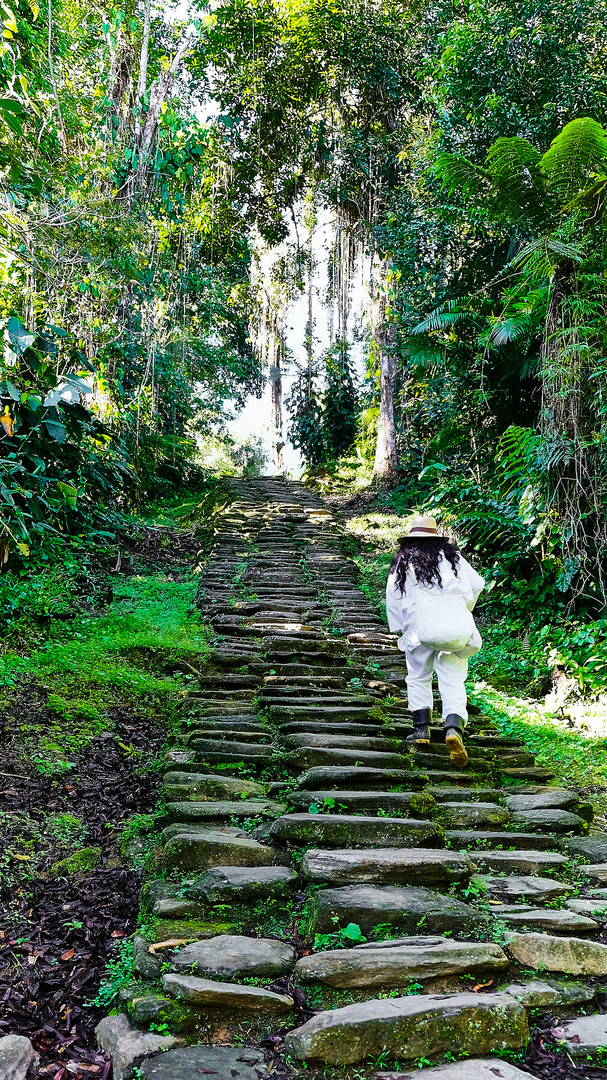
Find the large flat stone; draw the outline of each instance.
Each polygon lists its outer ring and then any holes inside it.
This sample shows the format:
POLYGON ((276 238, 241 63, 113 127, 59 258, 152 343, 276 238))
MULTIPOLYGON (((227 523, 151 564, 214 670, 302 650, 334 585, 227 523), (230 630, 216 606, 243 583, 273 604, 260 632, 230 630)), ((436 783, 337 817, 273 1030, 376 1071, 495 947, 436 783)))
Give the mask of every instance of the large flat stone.
POLYGON ((543 876, 562 870, 567 861, 566 857, 556 853, 530 850, 524 851, 507 851, 483 850, 474 853, 475 861, 491 870, 517 874, 543 876))
POLYGON ((491 1058, 471 1059, 428 1068, 421 1073, 417 1070, 404 1072, 382 1072, 376 1074, 377 1080, 529 1080, 529 1073, 523 1072, 508 1062, 491 1056, 491 1058))
POLYGON ((320 1060, 336 1065, 352 1064, 386 1051, 403 1060, 438 1057, 456 1047, 459 1053, 493 1053, 506 1049, 519 1049, 526 1044, 529 1034, 525 1009, 509 994, 470 994, 422 995, 400 998, 372 1000, 320 1013, 299 1028, 287 1034, 284 1048, 298 1060, 320 1060))
POLYGON ((488 843, 493 849, 526 851, 533 850, 541 851, 552 850, 560 845, 557 837, 540 835, 528 832, 501 831, 497 829, 486 830, 478 828, 476 829, 461 830, 449 829, 445 830, 445 839, 449 846, 457 850, 464 848, 471 848, 471 855, 478 850, 480 859, 488 843))
POLYGON ((332 932, 353 923, 359 925, 363 933, 368 933, 377 925, 388 923, 408 933, 416 933, 421 928, 430 933, 440 933, 466 930, 471 927, 477 917, 475 909, 447 895, 435 892, 427 888, 410 886, 406 887, 361 885, 354 885, 336 889, 322 889, 313 896, 314 907, 312 918, 313 929, 320 933, 332 932))
MULTIPOLYGON (((525 901, 530 904, 541 904, 564 897, 573 890, 573 886, 554 880, 528 875, 515 875, 510 877, 489 875, 479 875, 472 879, 482 885, 490 896, 503 896, 506 900, 519 901, 525 901)), ((496 906, 495 913, 500 910, 496 906)))
POLYGON ((247 937, 239 935, 220 935, 207 940, 194 942, 179 951, 172 959, 171 970, 177 973, 188 973, 211 978, 221 977, 230 978, 277 976, 288 973, 295 965, 295 951, 291 945, 273 939, 247 937))
MULTIPOLYGON (((604 1051, 607 1046, 607 1015, 603 1014, 588 1016, 581 1016, 573 1020, 562 1023, 554 1030, 554 1035, 557 1039, 561 1037, 565 1042, 568 1053, 573 1057, 588 1059, 596 1059, 600 1050, 604 1051)), ((604 1059, 601 1054, 601 1063, 604 1059)))
POLYGON ((596 880, 607 883, 607 863, 599 863, 595 864, 585 864, 580 868, 584 875, 593 879, 596 880))
POLYGON ((289 792, 285 797, 289 806, 301 811, 307 810, 311 804, 323 809, 326 800, 333 804, 332 809, 351 814, 369 813, 375 815, 379 809, 389 815, 396 812, 415 817, 428 817, 437 805, 435 799, 425 791, 405 792, 394 792, 343 790, 323 790, 289 792))
POLYGON ((527 967, 553 971, 565 972, 575 975, 607 975, 607 945, 571 937, 553 937, 546 934, 532 933, 506 935, 507 949, 517 961, 527 967))
POLYGON ((274 817, 284 811, 284 805, 272 800, 262 800, 249 799, 236 801, 184 801, 167 803, 165 821, 194 823, 217 820, 228 820, 232 817, 240 818, 257 817, 274 817))
POLYGON ((567 850, 588 859, 592 863, 600 863, 607 862, 607 834, 593 835, 582 838, 573 838, 565 840, 567 850))
POLYGON ((500 947, 492 943, 474 943, 454 941, 439 937, 419 937, 408 938, 406 943, 390 945, 390 941, 350 949, 320 952, 302 958, 295 966, 296 975, 305 982, 319 981, 336 988, 376 987, 395 988, 403 986, 410 979, 429 979, 448 975, 463 974, 473 971, 498 971, 508 967, 509 960, 500 947))
POLYGON ((588 828, 587 822, 576 814, 560 809, 538 809, 514 812, 511 813, 511 823, 532 831, 549 831, 554 834, 577 833, 587 832, 588 828))
POLYGON ((303 876, 314 882, 341 885, 361 883, 378 884, 439 884, 449 883, 467 878, 473 872, 473 864, 466 854, 429 849, 373 848, 375 849, 309 850, 304 856, 301 866, 303 876))
POLYGON ((213 904, 225 901, 243 901, 283 895, 295 888, 299 876, 288 867, 276 866, 266 866, 251 868, 244 867, 216 866, 197 879, 187 890, 187 896, 213 904))
POLYGON ((425 789, 425 793, 432 795, 438 803, 467 802, 477 800, 485 802, 499 803, 505 794, 503 789, 488 787, 469 789, 458 787, 451 787, 447 785, 430 785, 425 789))
POLYGON ((596 997, 596 991, 578 983, 561 983, 554 980, 549 981, 535 979, 527 981, 515 982, 504 988, 500 992, 509 993, 527 1008, 535 1008, 561 1006, 570 1006, 589 1003, 596 997))
POLYGON ((426 779, 423 774, 416 774, 405 768, 389 769, 350 765, 342 766, 336 763, 331 765, 322 765, 310 768, 297 778, 297 787, 301 789, 313 789, 326 790, 346 788, 356 790, 367 789, 388 789, 392 787, 415 788, 425 785, 426 779))
POLYGON ((504 920, 510 927, 523 929, 552 931, 552 933, 583 934, 592 933, 600 930, 599 924, 593 919, 567 909, 541 909, 537 908, 526 911, 518 912, 510 910, 506 911, 497 907, 494 912, 497 918, 504 920))
POLYGON ((386 752, 340 748, 304 747, 285 755, 285 761, 292 766, 306 770, 316 767, 348 765, 355 767, 358 761, 363 766, 384 769, 406 770, 409 765, 409 759, 403 755, 391 752, 386 752))
POLYGON ((142 1080, 200 1080, 201 1075, 213 1076, 213 1080, 261 1080, 268 1072, 268 1067, 264 1062, 263 1052, 247 1047, 235 1047, 212 1045, 197 1045, 169 1051, 143 1063, 139 1070, 142 1080))
POLYGON ((202 1008, 243 1009, 257 1012, 274 1013, 287 1013, 293 1008, 293 999, 258 987, 226 982, 220 982, 188 975, 169 973, 163 977, 163 990, 168 995, 193 1006, 202 1008))
POLYGON ((434 822, 410 818, 390 817, 372 817, 337 814, 326 815, 304 813, 285 815, 276 819, 270 827, 269 834, 273 840, 337 847, 350 843, 363 846, 394 847, 443 847, 444 842, 442 828, 434 822))
POLYGON ((9 1034, 0 1038, 0 1080, 26 1080, 27 1076, 32 1076, 37 1067, 39 1056, 34 1050, 30 1041, 27 1037, 14 1034, 9 1034))
POLYGON ((500 826, 508 824, 510 817, 510 812, 504 807, 499 806, 494 803, 474 802, 467 803, 459 801, 442 802, 437 806, 436 819, 446 827, 457 829, 473 828, 484 825, 500 826))
POLYGON ((515 812, 529 811, 542 809, 553 808, 568 810, 580 801, 575 792, 561 788, 547 788, 537 793, 523 794, 509 794, 505 801, 508 808, 515 812))
POLYGON ((566 907, 577 914, 588 916, 601 922, 607 921, 607 899, 584 897, 566 901, 566 907))
POLYGON ((95 1029, 98 1046, 108 1054, 112 1062, 114 1080, 131 1080, 137 1067, 147 1058, 159 1053, 182 1045, 182 1040, 174 1036, 166 1036, 151 1032, 142 1032, 132 1027, 125 1013, 103 1018, 95 1029))
POLYGON ((330 734, 302 733, 286 735, 284 741, 286 746, 298 748, 340 748, 358 750, 377 751, 391 753, 400 753, 401 740, 397 738, 377 737, 366 737, 344 734, 330 734))
POLYGON ((170 826, 169 829, 176 830, 168 839, 164 849, 164 862, 167 869, 192 869, 205 870, 217 865, 250 866, 271 865, 277 861, 276 853, 272 847, 262 845, 235 827, 191 826, 170 826))
POLYGON ((198 772, 180 771, 169 771, 164 774, 163 781, 163 788, 167 799, 194 800, 206 800, 215 801, 234 798, 243 795, 251 796, 264 794, 264 787, 252 781, 198 772))

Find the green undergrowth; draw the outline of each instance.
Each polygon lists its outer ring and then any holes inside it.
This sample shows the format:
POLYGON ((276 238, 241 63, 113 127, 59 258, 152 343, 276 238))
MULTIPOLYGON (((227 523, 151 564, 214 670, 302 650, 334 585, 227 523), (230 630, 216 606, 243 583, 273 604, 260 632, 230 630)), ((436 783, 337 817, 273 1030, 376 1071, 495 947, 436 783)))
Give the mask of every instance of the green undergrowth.
POLYGON ((560 719, 541 703, 531 702, 483 685, 474 692, 473 697, 487 715, 492 717, 503 735, 520 739, 528 750, 536 755, 536 766, 551 769, 556 776, 552 783, 583 790, 589 794, 597 812, 603 816, 607 815, 607 738, 601 735, 587 736, 575 725, 568 727, 569 721, 560 719))
MULTIPOLYGON (((0 659, 0 682, 4 687, 2 710, 5 722, 13 711, 20 733, 15 749, 41 772, 59 772, 70 768, 71 758, 86 746, 90 739, 113 727, 111 713, 119 707, 129 707, 173 721, 179 698, 193 677, 174 668, 182 658, 193 664, 203 664, 209 652, 210 635, 193 612, 197 578, 193 574, 175 582, 161 573, 115 579, 112 603, 102 615, 82 614, 48 635, 47 641, 28 654, 7 651, 0 659), (25 683, 39 687, 48 712, 44 722, 38 722, 35 707, 24 713, 19 704, 25 683)), ((127 741, 123 752, 131 752, 127 741)))

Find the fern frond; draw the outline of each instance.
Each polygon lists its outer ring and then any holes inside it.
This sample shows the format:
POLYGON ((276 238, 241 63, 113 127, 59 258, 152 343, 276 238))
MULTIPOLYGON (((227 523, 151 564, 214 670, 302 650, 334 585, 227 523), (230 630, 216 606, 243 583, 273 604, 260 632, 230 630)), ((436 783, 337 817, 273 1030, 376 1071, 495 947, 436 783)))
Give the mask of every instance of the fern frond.
POLYGON ((530 313, 521 313, 517 315, 510 315, 497 320, 492 325, 489 336, 492 344, 498 347, 505 344, 516 340, 526 335, 530 334, 533 330, 533 321, 530 313))
POLYGON ((553 141, 549 149, 540 160, 539 167, 545 178, 548 188, 555 192, 564 202, 568 202, 584 191, 599 171, 603 173, 607 155, 607 133, 598 122, 588 117, 582 117, 568 123, 553 141))
POLYGON ((440 308, 435 309, 425 320, 412 329, 412 334, 416 335, 433 331, 449 329, 458 323, 467 319, 474 318, 473 313, 465 309, 459 309, 455 306, 457 302, 452 300, 448 302, 440 308))
POLYGON ((542 272, 546 272, 546 277, 552 270, 556 262, 567 259, 576 262, 581 262, 584 257, 584 250, 580 245, 566 244, 557 237, 550 235, 544 235, 524 245, 510 262, 509 266, 514 269, 523 267, 535 259, 541 264, 542 272), (550 255, 558 257, 551 259, 550 255))
POLYGON ((415 352, 411 351, 408 358, 408 365, 423 370, 431 369, 443 363, 445 355, 444 350, 430 347, 418 347, 415 352))
POLYGON ((546 218, 549 209, 543 179, 537 167, 541 156, 531 142, 519 137, 504 137, 498 139, 489 149, 486 160, 487 170, 495 190, 495 209, 513 222, 518 220, 522 214, 535 220, 546 218))
POLYGON ((452 154, 440 154, 428 171, 438 180, 439 184, 451 194, 459 192, 465 200, 471 196, 487 192, 489 188, 489 178, 487 172, 462 155, 452 154))

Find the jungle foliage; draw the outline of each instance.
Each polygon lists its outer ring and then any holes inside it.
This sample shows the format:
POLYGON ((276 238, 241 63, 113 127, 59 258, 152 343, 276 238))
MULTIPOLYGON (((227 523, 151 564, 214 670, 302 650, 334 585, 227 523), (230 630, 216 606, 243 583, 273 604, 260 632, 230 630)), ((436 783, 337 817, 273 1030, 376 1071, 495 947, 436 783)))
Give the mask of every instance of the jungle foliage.
POLYGON ((607 0, 437 0, 433 4, 328 0, 222 0, 210 9, 199 0, 179 6, 136 0, 101 8, 75 0, 17 0, 3 9, 0 115, 0 315, 4 328, 1 395, 0 559, 13 570, 72 539, 112 528, 113 517, 147 496, 204 480, 195 438, 219 438, 227 408, 262 390, 264 362, 272 374, 278 403, 288 304, 309 290, 306 358, 287 402, 291 437, 314 472, 355 447, 359 461, 398 488, 399 513, 421 507, 440 515, 491 570, 495 602, 506 594, 535 615, 547 605, 568 611, 599 610, 605 603, 607 520, 604 201, 607 182, 607 0), (312 308, 315 231, 328 214, 333 224, 327 300, 335 310, 330 348, 316 349, 312 308), (352 289, 361 267, 368 277, 363 336, 368 377, 357 387, 353 364, 352 289))

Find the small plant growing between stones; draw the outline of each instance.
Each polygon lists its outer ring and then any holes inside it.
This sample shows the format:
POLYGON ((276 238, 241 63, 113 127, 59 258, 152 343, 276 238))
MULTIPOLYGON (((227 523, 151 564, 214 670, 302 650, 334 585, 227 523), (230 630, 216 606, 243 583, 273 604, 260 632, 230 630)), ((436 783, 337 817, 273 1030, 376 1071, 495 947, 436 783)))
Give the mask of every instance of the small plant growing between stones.
POLYGON ((367 943, 367 939, 363 934, 358 924, 350 923, 341 930, 331 934, 316 934, 314 942, 314 951, 322 951, 335 948, 346 948, 354 945, 367 943))

